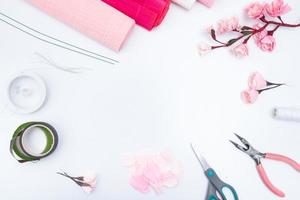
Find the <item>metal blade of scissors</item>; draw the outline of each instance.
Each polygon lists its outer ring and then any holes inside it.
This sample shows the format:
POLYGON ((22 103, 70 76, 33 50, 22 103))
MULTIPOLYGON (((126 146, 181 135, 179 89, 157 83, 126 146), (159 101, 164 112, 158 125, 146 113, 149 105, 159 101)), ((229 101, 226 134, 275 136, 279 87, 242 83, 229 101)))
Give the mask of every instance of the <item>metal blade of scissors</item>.
POLYGON ((200 163, 204 171, 206 171, 211 168, 205 159, 199 152, 198 146, 194 144, 189 145, 191 146, 191 148, 193 151, 196 157, 200 163))

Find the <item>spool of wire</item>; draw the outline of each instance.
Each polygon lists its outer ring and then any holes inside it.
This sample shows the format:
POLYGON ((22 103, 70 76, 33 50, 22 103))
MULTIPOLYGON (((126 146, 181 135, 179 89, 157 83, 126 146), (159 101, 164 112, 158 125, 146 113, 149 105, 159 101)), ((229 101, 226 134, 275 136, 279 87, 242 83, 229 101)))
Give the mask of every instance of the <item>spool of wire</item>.
POLYGON ((50 124, 43 122, 28 122, 19 126, 15 131, 11 140, 10 147, 10 151, 14 158, 15 157, 17 161, 21 163, 33 161, 37 161, 43 158, 48 156, 54 152, 57 146, 58 142, 58 136, 56 130, 50 124), (33 145, 28 145, 26 142, 26 137, 33 133, 34 129, 39 129, 44 135, 46 139, 46 141, 45 145, 42 150, 38 152, 34 151, 31 147, 33 145))
POLYGON ((8 103, 10 107, 15 113, 24 114, 32 113, 36 111, 41 108, 44 103, 46 99, 47 93, 46 85, 42 78, 38 75, 34 73, 22 72, 12 77, 8 84, 7 93, 8 103))
POLYGON ((289 121, 291 121, 300 122, 300 108, 293 108, 279 107, 275 107, 272 112, 274 119, 289 121))

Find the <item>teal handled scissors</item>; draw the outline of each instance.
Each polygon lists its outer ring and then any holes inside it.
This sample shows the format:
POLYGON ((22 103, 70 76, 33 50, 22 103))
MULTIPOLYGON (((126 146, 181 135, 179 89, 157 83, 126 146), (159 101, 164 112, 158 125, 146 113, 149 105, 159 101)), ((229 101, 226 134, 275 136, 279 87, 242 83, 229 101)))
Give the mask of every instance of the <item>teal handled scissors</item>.
POLYGON ((225 195, 224 190, 227 189, 231 192, 234 198, 234 200, 238 200, 238 196, 236 191, 235 190, 232 186, 228 184, 223 182, 218 176, 214 170, 212 169, 204 158, 203 156, 202 156, 198 153, 196 151, 193 144, 191 144, 191 147, 196 157, 200 163, 205 173, 205 174, 209 181, 207 192, 207 194, 205 200, 227 200, 227 199, 225 195), (220 196, 221 198, 218 197, 220 196))

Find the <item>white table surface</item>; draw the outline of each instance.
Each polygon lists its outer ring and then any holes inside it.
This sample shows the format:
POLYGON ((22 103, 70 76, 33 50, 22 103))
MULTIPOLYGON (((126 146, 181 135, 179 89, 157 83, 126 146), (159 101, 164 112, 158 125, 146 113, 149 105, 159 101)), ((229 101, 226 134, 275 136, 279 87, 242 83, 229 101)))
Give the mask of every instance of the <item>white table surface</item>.
MULTIPOLYGON (((1 0, 0 5, 1 11, 33 27, 59 38, 118 59, 122 62, 115 66, 109 65, 44 44, 0 22, 0 84, 1 88, 0 139, 1 179, 0 198, 7 200, 63 200, 67 199, 80 200, 84 199, 99 200, 148 200, 152 199, 171 200, 203 200, 206 192, 207 181, 189 146, 190 141, 199 143, 204 155, 223 180, 233 185, 242 200, 264 199, 273 200, 280 199, 268 191, 259 178, 253 161, 233 147, 227 140, 234 139, 233 132, 238 132, 255 145, 259 150, 284 154, 300 161, 300 124, 273 120, 269 114, 274 106, 300 106, 300 72, 299 61, 300 29, 281 29, 276 33, 277 47, 273 53, 262 52, 251 42, 250 56, 244 59, 238 59, 231 55, 228 49, 216 51, 204 57, 199 57, 195 46, 202 41, 210 41, 203 30, 220 19, 236 15, 245 20, 243 9, 250 1, 246 0, 216 0, 215 6, 210 10, 198 4, 189 12, 173 4, 168 14, 161 26, 150 32, 136 26, 121 52, 115 53, 58 22, 20 0, 1 0), (128 183, 129 171, 120 164, 121 155, 127 153, 138 153, 145 149, 154 151, 171 150, 184 166, 184 174, 178 187, 166 190, 158 196, 152 192, 145 195, 135 191, 128 183), (37 120, 49 122, 58 130, 60 138, 59 146, 54 154, 38 163, 18 164, 9 153, 9 142, 16 127, 22 123, 30 120, 37 120), (34 114, 24 115, 14 114, 6 108, 5 97, 7 78, 12 74, 28 68, 44 68, 35 71, 43 77, 48 86, 48 98, 44 107, 34 114), (254 105, 248 106, 242 103, 239 93, 247 87, 247 76, 254 71, 259 71, 270 81, 288 83, 288 86, 262 94, 254 105), (60 169, 75 175, 79 175, 87 170, 96 171, 99 177, 99 183, 95 192, 88 196, 75 184, 55 174, 60 169), (37 52, 50 58, 61 65, 73 67, 87 67, 93 69, 78 75, 73 75, 58 70, 50 69, 34 54, 37 52)), ((264 161, 264 165, 273 183, 286 192, 286 200, 294 200, 299 198, 300 174, 284 164, 271 161, 264 161)), ((298 0, 287 0, 294 10, 285 17, 289 22, 300 22, 300 8, 298 0)))

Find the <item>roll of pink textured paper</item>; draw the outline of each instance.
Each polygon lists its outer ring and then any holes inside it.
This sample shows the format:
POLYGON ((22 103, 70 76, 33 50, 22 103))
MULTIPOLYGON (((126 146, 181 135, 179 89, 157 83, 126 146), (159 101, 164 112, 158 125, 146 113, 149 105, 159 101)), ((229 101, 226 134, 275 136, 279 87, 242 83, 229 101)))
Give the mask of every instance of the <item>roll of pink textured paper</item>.
POLYGON ((96 0, 24 0, 35 6, 41 10, 63 22, 88 36, 115 51, 119 51, 121 47, 135 23, 134 20, 106 4, 100 1, 96 0))
POLYGON ((159 25, 161 23, 165 16, 169 8, 170 2, 170 0, 101 0, 108 4, 132 18, 136 21, 136 23, 149 30, 153 29, 154 27, 159 25))

